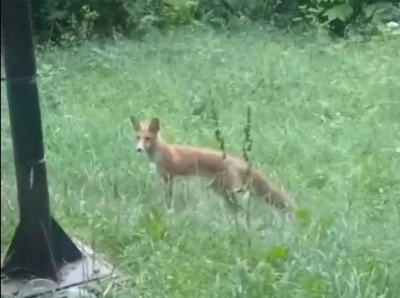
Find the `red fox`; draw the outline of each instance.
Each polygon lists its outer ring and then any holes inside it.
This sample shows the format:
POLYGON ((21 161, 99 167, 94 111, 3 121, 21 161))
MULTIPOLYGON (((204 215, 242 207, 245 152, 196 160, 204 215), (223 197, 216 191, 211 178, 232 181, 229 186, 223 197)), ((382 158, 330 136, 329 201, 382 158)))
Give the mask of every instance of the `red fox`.
POLYGON ((237 210, 238 205, 236 194, 242 191, 245 184, 247 184, 254 194, 282 211, 291 215, 295 208, 294 202, 289 197, 274 186, 272 182, 259 171, 248 166, 247 162, 228 155, 224 158, 221 152, 208 149, 204 149, 167 143, 160 137, 160 122, 158 118, 154 118, 149 122, 138 122, 132 115, 130 119, 135 132, 137 141, 136 146, 137 152, 146 153, 149 158, 156 166, 157 171, 163 179, 166 198, 166 205, 167 209, 172 210, 171 202, 172 196, 172 185, 174 176, 197 176, 207 178, 211 181, 209 187, 215 192, 224 198, 225 202, 232 208, 237 210))

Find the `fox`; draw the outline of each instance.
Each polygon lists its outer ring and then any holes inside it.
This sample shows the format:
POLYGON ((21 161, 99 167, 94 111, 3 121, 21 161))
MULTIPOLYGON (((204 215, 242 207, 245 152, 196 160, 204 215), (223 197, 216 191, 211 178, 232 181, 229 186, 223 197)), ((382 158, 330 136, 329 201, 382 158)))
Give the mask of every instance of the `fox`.
POLYGON ((262 199, 269 204, 286 214, 292 216, 295 209, 294 201, 284 192, 274 185, 271 180, 260 171, 249 166, 248 162, 226 154, 224 155, 219 151, 206 148, 199 148, 191 146, 168 143, 161 136, 160 130, 161 128, 159 118, 153 118, 149 121, 140 122, 134 116, 130 116, 130 119, 136 139, 136 151, 139 153, 145 153, 152 164, 155 164, 156 169, 163 181, 163 189, 165 196, 165 207, 170 212, 174 211, 171 202, 173 198, 173 183, 175 177, 184 176, 194 176, 208 179, 209 183, 208 187, 218 195, 224 199, 230 209, 237 211, 239 207, 237 198, 237 194, 243 192, 246 184, 250 187, 252 194, 262 199))

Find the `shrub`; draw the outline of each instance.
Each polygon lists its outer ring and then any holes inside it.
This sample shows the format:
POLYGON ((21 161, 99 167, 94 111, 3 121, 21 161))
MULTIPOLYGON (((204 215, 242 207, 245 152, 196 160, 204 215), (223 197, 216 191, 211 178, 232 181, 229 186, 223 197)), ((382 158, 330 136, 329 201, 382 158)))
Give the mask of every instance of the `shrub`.
POLYGON ((343 35, 350 25, 362 25, 373 22, 375 28, 379 22, 400 18, 400 8, 394 4, 396 0, 380 2, 375 0, 31 0, 35 33, 39 38, 66 43, 77 42, 90 38, 93 34, 110 35, 117 31, 125 34, 143 31, 150 27, 169 27, 189 24, 194 20, 198 20, 208 23, 226 24, 235 18, 257 21, 271 22, 275 24, 280 20, 290 20, 284 24, 290 24, 294 21, 310 24, 319 24, 328 25, 336 34, 343 35))
POLYGON ((154 20, 158 19, 157 17, 160 13, 162 2, 161 0, 31 0, 32 14, 35 34, 41 39, 50 39, 54 41, 68 41, 86 38, 94 34, 108 35, 118 31, 125 33, 131 32, 138 28, 143 18, 151 16, 155 16, 154 20))
POLYGON ((301 20, 308 20, 308 22, 326 25, 337 35, 342 36, 346 35, 346 30, 352 26, 357 26, 361 29, 372 22, 373 26, 376 27, 381 23, 386 21, 394 20, 395 18, 396 11, 400 10, 396 0, 383 1, 371 0, 299 0, 299 7, 302 11, 301 20))

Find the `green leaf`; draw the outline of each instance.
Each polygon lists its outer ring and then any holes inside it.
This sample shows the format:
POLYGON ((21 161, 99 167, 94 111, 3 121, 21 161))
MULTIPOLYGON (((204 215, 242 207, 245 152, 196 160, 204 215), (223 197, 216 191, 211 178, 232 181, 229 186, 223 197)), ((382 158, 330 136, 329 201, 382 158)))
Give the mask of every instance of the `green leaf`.
POLYGON ((285 258, 286 258, 288 253, 286 248, 281 246, 274 246, 268 253, 268 260, 269 262, 273 262, 281 260, 285 258))
POLYGON ((353 13, 353 9, 349 3, 342 3, 344 4, 337 5, 326 11, 325 12, 323 15, 328 17, 328 21, 332 21, 336 19, 338 19, 342 21, 344 21, 353 13))
POLYGON ((368 18, 369 18, 373 16, 376 10, 376 7, 374 5, 370 5, 366 7, 365 6, 364 13, 367 19, 368 18))
POLYGON ((303 223, 307 223, 310 222, 310 212, 308 210, 304 209, 298 209, 296 212, 296 216, 297 220, 298 220, 303 223))

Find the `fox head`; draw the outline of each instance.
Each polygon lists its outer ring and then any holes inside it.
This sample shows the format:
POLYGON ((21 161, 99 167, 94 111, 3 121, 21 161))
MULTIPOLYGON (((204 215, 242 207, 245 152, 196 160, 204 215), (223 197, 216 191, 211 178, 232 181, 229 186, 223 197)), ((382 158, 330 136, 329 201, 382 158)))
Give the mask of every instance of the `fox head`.
POLYGON ((158 135, 160 128, 160 122, 158 118, 152 118, 150 122, 146 123, 137 121, 132 115, 130 119, 134 129, 136 136, 137 141, 136 146, 136 150, 140 153, 145 152, 148 154, 152 154, 157 144, 158 139, 158 135))

